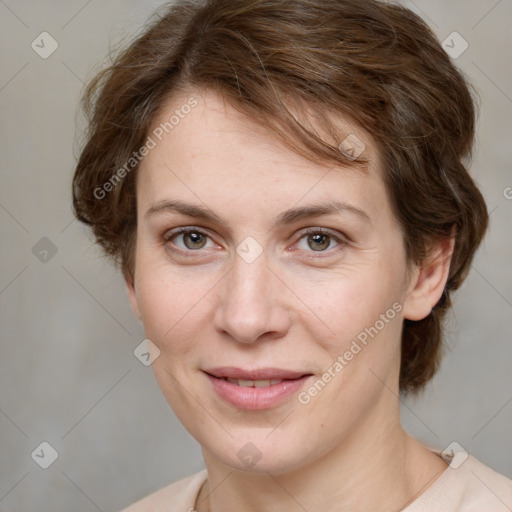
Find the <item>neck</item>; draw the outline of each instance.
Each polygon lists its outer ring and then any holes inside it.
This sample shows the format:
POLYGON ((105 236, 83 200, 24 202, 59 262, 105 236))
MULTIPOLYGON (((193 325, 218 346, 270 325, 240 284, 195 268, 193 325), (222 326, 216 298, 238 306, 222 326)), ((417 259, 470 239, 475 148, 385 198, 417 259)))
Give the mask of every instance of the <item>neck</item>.
POLYGON ((197 512, 219 512, 227 510, 274 512, 285 510, 328 510, 332 511, 363 510, 367 511, 400 510, 406 506, 435 481, 448 465, 443 460, 404 432, 399 421, 399 409, 390 420, 388 402, 381 408, 388 413, 382 417, 377 409, 372 418, 366 418, 365 422, 353 429, 352 433, 326 454, 297 470, 276 475, 265 472, 254 473, 236 470, 226 465, 204 448, 203 453, 208 473, 208 480, 198 497, 197 512))

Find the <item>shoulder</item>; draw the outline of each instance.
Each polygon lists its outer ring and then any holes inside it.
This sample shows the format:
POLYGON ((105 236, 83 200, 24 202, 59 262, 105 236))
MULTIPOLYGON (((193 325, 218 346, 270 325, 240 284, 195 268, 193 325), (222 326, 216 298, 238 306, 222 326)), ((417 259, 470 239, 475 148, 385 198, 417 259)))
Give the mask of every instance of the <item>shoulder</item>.
POLYGON ((205 481, 207 477, 207 469, 203 470, 195 474, 173 483, 153 493, 122 510, 121 512, 185 512, 194 508, 197 495, 202 485, 205 481))
POLYGON ((461 474, 460 479, 464 487, 464 492, 462 503, 465 507, 461 510, 485 510, 491 512, 511 511, 512 507, 512 480, 492 469, 470 455, 467 460, 460 467, 455 470, 464 468, 464 473, 461 474))
POLYGON ((450 465, 434 483, 410 505, 403 510, 403 512, 421 512, 435 510, 441 512, 479 512, 483 511, 490 512, 510 512, 512 508, 512 480, 492 469, 470 455, 459 453, 452 460, 450 465))

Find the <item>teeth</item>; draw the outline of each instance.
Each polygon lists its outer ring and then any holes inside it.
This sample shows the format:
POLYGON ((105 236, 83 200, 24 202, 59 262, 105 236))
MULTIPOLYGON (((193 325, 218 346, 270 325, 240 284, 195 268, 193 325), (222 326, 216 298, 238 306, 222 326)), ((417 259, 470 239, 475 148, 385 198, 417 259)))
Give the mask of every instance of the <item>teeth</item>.
POLYGON ((243 387, 256 387, 260 388, 278 384, 283 381, 279 379, 267 380, 248 380, 240 379, 226 378, 227 381, 233 384, 243 387))
POLYGON ((254 382, 254 386, 257 387, 269 387, 270 385, 270 380, 257 380, 255 381, 254 382))
MULTIPOLYGON (((238 385, 242 387, 251 387, 255 386, 255 381, 249 380, 238 379, 238 385)), ((261 382, 260 380, 259 382, 261 382)))

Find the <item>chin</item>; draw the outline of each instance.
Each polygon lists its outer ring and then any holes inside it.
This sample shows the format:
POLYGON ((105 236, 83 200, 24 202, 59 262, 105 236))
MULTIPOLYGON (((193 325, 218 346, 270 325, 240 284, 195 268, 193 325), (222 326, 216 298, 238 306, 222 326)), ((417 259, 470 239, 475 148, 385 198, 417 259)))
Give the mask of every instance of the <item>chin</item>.
POLYGON ((206 462, 209 453, 225 465, 235 470, 247 473, 280 475, 289 473, 299 469, 309 463, 315 458, 312 453, 305 453, 304 446, 310 447, 307 439, 293 439, 289 434, 274 432, 268 438, 268 430, 262 435, 260 430, 251 435, 247 433, 236 435, 228 440, 220 446, 218 440, 206 439, 197 440, 202 446, 206 462))

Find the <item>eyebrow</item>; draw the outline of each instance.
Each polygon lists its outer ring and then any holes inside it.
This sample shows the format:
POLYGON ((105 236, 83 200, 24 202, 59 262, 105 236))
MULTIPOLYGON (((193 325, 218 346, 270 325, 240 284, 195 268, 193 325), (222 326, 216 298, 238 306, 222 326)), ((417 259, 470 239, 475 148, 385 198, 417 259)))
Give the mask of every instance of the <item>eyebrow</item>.
MULTIPOLYGON (((305 206, 292 208, 281 213, 274 219, 271 228, 273 229, 281 225, 289 225, 301 220, 312 217, 340 213, 349 213, 354 215, 371 224, 371 220, 368 214, 361 209, 353 205, 339 201, 333 200, 325 203, 313 204, 305 206)), ((227 223, 219 216, 209 208, 177 200, 164 200, 153 205, 145 212, 144 217, 147 218, 158 213, 169 212, 175 212, 202 220, 220 224, 227 227, 227 223)))

